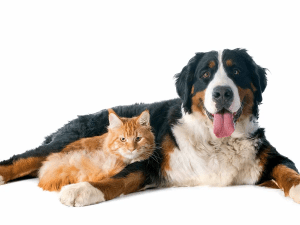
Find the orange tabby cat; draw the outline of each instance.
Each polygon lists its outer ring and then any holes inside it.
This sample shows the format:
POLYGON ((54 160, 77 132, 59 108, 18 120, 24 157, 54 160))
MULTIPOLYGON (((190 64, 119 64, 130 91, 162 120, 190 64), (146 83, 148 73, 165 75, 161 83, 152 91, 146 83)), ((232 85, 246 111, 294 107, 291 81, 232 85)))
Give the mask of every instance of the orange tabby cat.
POLYGON ((59 191, 65 185, 86 181, 92 181, 96 182, 115 175, 123 169, 128 164, 146 159, 152 155, 155 145, 153 133, 151 131, 149 110, 144 111, 140 116, 131 118, 121 118, 111 109, 109 109, 109 123, 108 132, 100 136, 89 138, 85 138, 72 143, 66 147, 59 153, 54 153, 47 157, 39 171, 39 187, 49 191, 59 191))

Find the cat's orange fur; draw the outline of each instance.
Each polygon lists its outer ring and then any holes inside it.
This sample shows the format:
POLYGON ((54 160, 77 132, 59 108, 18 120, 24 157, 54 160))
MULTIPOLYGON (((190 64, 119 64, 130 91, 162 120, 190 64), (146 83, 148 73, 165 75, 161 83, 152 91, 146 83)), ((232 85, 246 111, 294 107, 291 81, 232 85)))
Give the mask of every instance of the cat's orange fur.
POLYGON ((112 177, 122 170, 127 164, 146 159, 152 155, 155 146, 154 137, 150 125, 150 116, 147 110, 143 112, 140 116, 131 118, 120 118, 114 111, 109 109, 109 120, 110 124, 108 128, 108 133, 95 137, 82 139, 68 145, 59 153, 54 153, 47 157, 39 171, 39 187, 49 191, 59 191, 64 186, 73 183, 83 182, 84 181, 97 182, 105 178, 112 177))

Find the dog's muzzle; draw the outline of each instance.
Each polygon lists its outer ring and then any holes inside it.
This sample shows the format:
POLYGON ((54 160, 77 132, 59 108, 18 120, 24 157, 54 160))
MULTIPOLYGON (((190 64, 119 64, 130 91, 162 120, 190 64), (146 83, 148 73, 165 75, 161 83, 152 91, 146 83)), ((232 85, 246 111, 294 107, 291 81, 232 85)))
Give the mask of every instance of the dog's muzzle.
POLYGON ((204 108, 208 117, 213 121, 213 129, 214 133, 218 138, 229 137, 234 132, 235 128, 235 124, 237 120, 240 116, 242 112, 243 107, 243 103, 237 112, 233 112, 229 109, 232 104, 234 99, 234 95, 232 89, 228 86, 218 86, 213 89, 212 98, 215 103, 216 111, 216 113, 212 114, 211 113, 207 111, 205 107, 204 108))

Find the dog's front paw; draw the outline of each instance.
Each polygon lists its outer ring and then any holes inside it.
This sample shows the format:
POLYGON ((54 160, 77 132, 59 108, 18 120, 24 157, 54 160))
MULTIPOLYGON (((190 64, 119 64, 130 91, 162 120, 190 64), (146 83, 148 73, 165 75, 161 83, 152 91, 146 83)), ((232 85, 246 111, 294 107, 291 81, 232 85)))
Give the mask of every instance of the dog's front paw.
POLYGON ((105 201, 104 194, 99 190, 91 185, 90 183, 86 182, 79 182, 81 183, 67 185, 62 188, 59 194, 59 198, 61 203, 66 205, 76 207, 85 206, 105 201))
POLYGON ((0 175, 0 185, 6 184, 5 183, 4 178, 0 175))
POLYGON ((289 192, 289 195, 295 202, 300 204, 300 184, 297 185, 293 186, 292 186, 289 192))

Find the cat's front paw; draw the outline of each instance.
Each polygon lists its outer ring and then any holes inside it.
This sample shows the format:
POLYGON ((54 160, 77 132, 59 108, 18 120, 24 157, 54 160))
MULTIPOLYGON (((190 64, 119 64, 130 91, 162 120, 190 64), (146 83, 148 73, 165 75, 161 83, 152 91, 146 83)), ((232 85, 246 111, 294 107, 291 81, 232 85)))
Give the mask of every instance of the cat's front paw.
POLYGON ((3 176, 0 175, 0 185, 1 185, 5 184, 5 180, 4 180, 3 176))
POLYGON ((293 186, 292 186, 289 192, 289 195, 295 202, 300 204, 300 184, 297 185, 293 186))
POLYGON ((61 203, 66 205, 76 207, 85 206, 98 203, 105 201, 104 194, 99 190, 91 185, 90 183, 86 182, 79 182, 81 183, 67 185, 62 188, 59 194, 59 198, 61 203))

